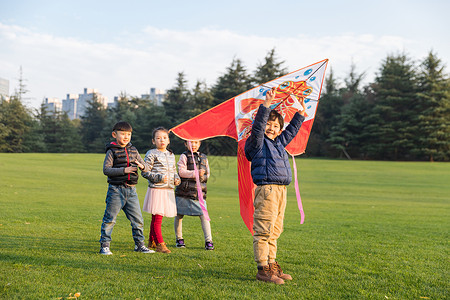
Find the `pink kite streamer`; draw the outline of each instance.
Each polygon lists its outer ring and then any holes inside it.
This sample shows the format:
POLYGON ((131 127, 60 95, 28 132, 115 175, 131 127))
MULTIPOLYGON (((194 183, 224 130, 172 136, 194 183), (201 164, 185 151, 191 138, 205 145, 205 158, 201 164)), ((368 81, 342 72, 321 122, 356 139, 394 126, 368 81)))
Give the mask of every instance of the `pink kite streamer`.
POLYGON ((303 209, 301 198, 299 190, 297 175, 297 169, 295 159, 295 158, 292 154, 293 164, 294 174, 295 184, 295 188, 298 205, 299 210, 301 215, 301 222, 299 223, 303 224, 304 223, 305 215, 303 209))
POLYGON ((203 195, 200 183, 199 173, 198 169, 196 165, 195 157, 193 153, 192 146, 190 141, 188 141, 189 148, 191 152, 192 158, 194 162, 194 172, 196 180, 196 183, 199 201, 200 206, 207 221, 210 221, 209 215, 207 210, 206 207, 205 202, 203 198, 203 195))

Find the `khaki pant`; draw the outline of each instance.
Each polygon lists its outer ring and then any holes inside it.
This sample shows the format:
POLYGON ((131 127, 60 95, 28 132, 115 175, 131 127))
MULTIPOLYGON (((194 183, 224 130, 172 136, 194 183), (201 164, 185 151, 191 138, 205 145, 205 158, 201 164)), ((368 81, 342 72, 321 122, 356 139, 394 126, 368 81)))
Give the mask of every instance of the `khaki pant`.
POLYGON ((255 191, 254 207, 253 242, 254 258, 259 267, 275 261, 277 250, 277 240, 279 237, 283 230, 283 223, 286 204, 286 186, 282 185, 263 185, 257 187, 255 191))

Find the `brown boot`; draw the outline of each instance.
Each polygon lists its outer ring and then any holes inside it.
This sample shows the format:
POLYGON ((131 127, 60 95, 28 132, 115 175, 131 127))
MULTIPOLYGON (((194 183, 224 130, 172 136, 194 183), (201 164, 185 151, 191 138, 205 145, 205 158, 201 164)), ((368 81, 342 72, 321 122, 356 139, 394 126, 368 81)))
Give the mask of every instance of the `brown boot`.
POLYGON ((292 280, 292 276, 288 274, 283 273, 282 269, 281 268, 277 262, 273 262, 275 263, 269 263, 269 266, 272 272, 278 277, 284 280, 292 280))
POLYGON ((148 244, 148 248, 152 249, 156 249, 156 244, 154 240, 153 241, 149 241, 148 244))
POLYGON ((281 285, 282 284, 284 284, 284 280, 276 276, 271 270, 268 264, 267 266, 263 266, 262 269, 259 269, 258 267, 258 272, 256 276, 256 279, 261 281, 270 282, 281 285))
POLYGON ((171 253, 171 251, 166 247, 166 243, 162 242, 164 243, 158 243, 156 246, 156 252, 167 253, 171 253))

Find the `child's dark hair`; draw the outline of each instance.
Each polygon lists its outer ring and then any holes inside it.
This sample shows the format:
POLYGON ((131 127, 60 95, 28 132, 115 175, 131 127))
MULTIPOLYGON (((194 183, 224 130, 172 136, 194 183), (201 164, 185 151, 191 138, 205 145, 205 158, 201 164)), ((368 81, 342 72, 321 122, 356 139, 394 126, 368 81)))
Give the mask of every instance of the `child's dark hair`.
POLYGON ((169 131, 165 128, 161 126, 156 128, 155 128, 152 133, 152 139, 154 139, 156 134, 156 132, 161 131, 162 131, 168 134, 169 136, 169 131))
POLYGON ((275 110, 271 110, 270 114, 269 115, 269 121, 273 121, 277 120, 278 121, 280 125, 280 127, 281 131, 284 127, 284 120, 281 114, 279 113, 275 110))
POLYGON ((113 128, 113 131, 119 131, 132 132, 132 127, 128 122, 120 121, 115 124, 113 128))

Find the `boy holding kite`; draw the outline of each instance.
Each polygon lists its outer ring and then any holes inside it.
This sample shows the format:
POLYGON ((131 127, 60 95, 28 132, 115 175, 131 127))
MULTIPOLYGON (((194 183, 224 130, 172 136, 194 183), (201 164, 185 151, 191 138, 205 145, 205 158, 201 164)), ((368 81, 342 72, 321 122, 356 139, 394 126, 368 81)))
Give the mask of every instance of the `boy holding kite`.
POLYGON ((272 110, 270 106, 275 96, 275 90, 271 89, 267 92, 265 101, 259 108, 254 120, 250 136, 245 143, 245 156, 251 163, 251 176, 256 187, 255 191, 254 206, 253 242, 254 256, 258 271, 255 279, 276 284, 284 284, 284 280, 292 280, 291 276, 284 273, 276 261, 277 245, 277 240, 283 230, 283 223, 286 204, 286 190, 292 179, 292 174, 287 153, 285 148, 297 134, 305 118, 305 105, 302 98, 301 103, 302 109, 297 112, 283 132, 284 122, 283 118, 276 110, 272 110))

